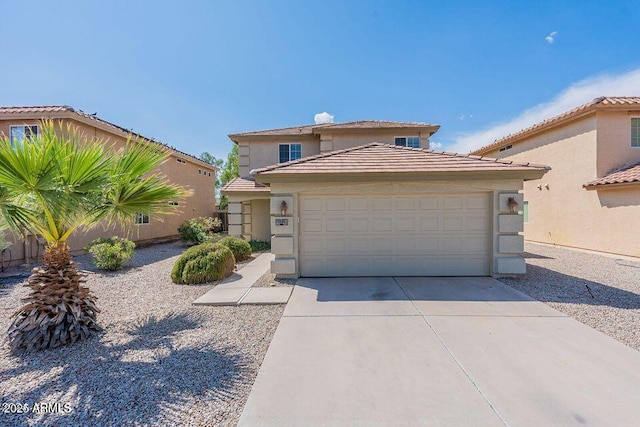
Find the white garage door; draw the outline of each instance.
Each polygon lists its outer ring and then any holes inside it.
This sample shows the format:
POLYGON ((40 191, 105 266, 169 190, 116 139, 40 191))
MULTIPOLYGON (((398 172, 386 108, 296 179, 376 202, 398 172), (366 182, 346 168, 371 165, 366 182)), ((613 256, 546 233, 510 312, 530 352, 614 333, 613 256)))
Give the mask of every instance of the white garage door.
POLYGON ((301 196, 300 239, 299 255, 301 275, 306 277, 373 276, 479 276, 489 275, 491 225, 490 220, 490 193, 475 194, 378 195, 354 195, 332 196, 327 195, 301 196))

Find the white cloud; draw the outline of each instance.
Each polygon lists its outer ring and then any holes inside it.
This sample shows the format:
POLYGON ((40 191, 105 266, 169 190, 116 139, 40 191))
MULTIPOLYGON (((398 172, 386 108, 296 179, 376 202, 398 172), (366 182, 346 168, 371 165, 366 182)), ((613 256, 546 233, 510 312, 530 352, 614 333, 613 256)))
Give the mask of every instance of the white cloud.
POLYGON ((314 117, 315 124, 332 123, 334 123, 334 115, 330 114, 327 112, 323 112, 321 113, 315 114, 314 117))
POLYGON ((553 44, 555 40, 555 37, 558 33, 558 31, 554 31, 549 34, 549 35, 545 37, 545 39, 548 43, 553 44))
POLYGON ((443 147, 443 143, 439 142, 431 141, 429 141, 429 148, 435 150, 442 150, 443 147))
POLYGON ((514 118, 505 122, 500 123, 469 133, 458 135, 452 144, 447 147, 449 151, 465 153, 491 143, 496 140, 523 129, 541 121, 562 113, 588 102, 600 96, 640 96, 640 68, 624 73, 615 75, 605 74, 588 78, 573 84, 559 94, 549 102, 543 103, 526 110, 514 118))

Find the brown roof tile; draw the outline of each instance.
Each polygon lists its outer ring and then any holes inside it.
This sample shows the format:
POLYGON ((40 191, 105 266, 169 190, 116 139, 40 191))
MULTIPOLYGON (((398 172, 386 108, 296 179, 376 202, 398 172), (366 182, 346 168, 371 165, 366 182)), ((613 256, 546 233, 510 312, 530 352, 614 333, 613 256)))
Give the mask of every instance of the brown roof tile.
POLYGON ((270 188, 267 186, 256 182, 252 179, 246 178, 235 178, 226 185, 220 190, 222 194, 230 192, 269 192, 270 188))
POLYGON ((583 186, 586 188, 593 189, 596 187, 620 184, 640 183, 640 162, 632 165, 623 167, 613 171, 603 177, 588 183, 583 186))
MULTIPOLYGON (((11 115, 16 114, 38 114, 61 113, 67 113, 72 116, 75 115, 87 120, 95 121, 115 130, 129 134, 136 138, 145 140, 157 144, 170 149, 175 152, 188 157, 203 165, 208 164, 197 157, 179 150, 174 147, 170 146, 152 138, 144 136, 100 118, 93 114, 88 114, 82 111, 66 105, 61 106, 0 106, 0 114, 7 114, 11 115)), ((216 166, 208 165, 213 169, 218 169, 216 166)))
POLYGON ((538 123, 512 134, 506 136, 476 150, 472 151, 472 154, 482 154, 487 152, 509 144, 525 136, 533 134, 578 116, 595 110, 599 108, 621 108, 629 106, 640 108, 640 97, 599 97, 587 103, 538 123))
POLYGON ((363 120, 343 123, 334 123, 314 124, 274 129, 256 131, 241 133, 229 134, 230 138, 246 136, 274 136, 297 135, 312 135, 318 133, 323 130, 362 129, 422 128, 439 128, 439 125, 430 124, 418 122, 404 122, 373 120, 363 120))
POLYGON ((252 171, 252 175, 291 174, 348 173, 400 173, 433 172, 499 171, 505 171, 548 170, 547 166, 516 163, 511 161, 450 153, 418 148, 410 148, 378 143, 371 143, 365 145, 304 158, 259 169, 252 171))

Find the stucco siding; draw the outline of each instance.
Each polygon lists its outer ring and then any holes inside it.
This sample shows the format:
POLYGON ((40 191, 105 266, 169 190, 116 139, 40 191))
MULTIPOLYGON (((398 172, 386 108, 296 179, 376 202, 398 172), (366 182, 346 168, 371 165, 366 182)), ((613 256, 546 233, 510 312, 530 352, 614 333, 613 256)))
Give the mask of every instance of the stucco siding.
POLYGON ((252 240, 269 241, 271 237, 270 210, 270 202, 267 198, 263 200, 251 200, 252 209, 251 207, 252 225, 252 240))
MULTIPOLYGON (((582 119, 513 144, 513 148, 502 152, 496 151, 490 152, 485 156, 509 159, 515 161, 549 165, 552 169, 540 180, 524 182, 524 197, 528 201, 529 219, 524 225, 525 240, 631 256, 640 256, 640 230, 630 225, 640 223, 640 189, 636 187, 590 191, 584 190, 583 185, 601 176, 615 166, 633 160, 636 153, 624 146, 630 144, 630 127, 627 113, 608 113, 603 115, 599 112, 582 119)), ((640 149, 636 159, 640 161, 640 149)))
MULTIPOLYGON (((128 230, 124 230, 119 227, 108 227, 101 225, 84 233, 77 233, 70 238, 68 242, 72 251, 76 253, 82 250, 84 246, 95 238, 115 235, 126 236, 136 241, 143 241, 173 237, 178 235, 177 228, 185 220, 200 216, 211 216, 215 210, 215 178, 214 169, 195 163, 187 156, 182 156, 178 153, 173 153, 158 169, 159 173, 163 175, 171 182, 182 186, 191 191, 191 196, 180 200, 176 200, 179 204, 177 213, 173 215, 151 215, 149 224, 135 226, 128 230), (178 163, 177 158, 183 159, 186 163, 178 163)), ((67 123, 77 127, 84 137, 93 139, 98 138, 115 150, 123 148, 126 143, 126 138, 103 130, 72 119, 63 119, 62 123, 65 127, 67 123)), ((13 119, 15 120, 0 120, 0 134, 9 135, 10 125, 33 124, 38 124, 38 120, 13 119)), ((16 240, 11 248, 14 261, 19 262, 24 259, 23 239, 11 236, 11 240, 16 240)), ((31 254, 36 255, 34 249, 31 254)))

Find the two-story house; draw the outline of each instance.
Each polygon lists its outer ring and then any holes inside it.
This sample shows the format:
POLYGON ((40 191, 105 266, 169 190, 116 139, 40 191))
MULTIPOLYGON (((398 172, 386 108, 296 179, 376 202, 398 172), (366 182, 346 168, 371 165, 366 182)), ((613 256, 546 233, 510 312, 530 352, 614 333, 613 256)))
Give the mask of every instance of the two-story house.
POLYGON ((229 198, 229 233, 250 240, 271 240, 272 250, 276 257, 271 266, 272 272, 285 277, 342 276, 498 275, 524 272, 522 229, 522 218, 513 207, 523 198, 519 193, 524 179, 536 179, 545 175, 546 167, 434 151, 429 149, 429 139, 440 127, 432 124, 380 121, 359 121, 346 123, 330 123, 234 134, 229 136, 239 147, 239 177, 220 191, 229 198))
MULTIPOLYGON (((215 167, 193 156, 121 127, 100 118, 66 106, 36 106, 32 107, 0 107, 0 133, 15 143, 29 136, 38 134, 41 120, 50 119, 59 126, 73 125, 88 139, 102 140, 107 145, 116 150, 124 147, 128 139, 138 143, 158 145, 168 150, 170 158, 157 168, 169 181, 183 186, 191 191, 192 196, 184 199, 168 202, 178 207, 176 214, 158 216, 138 215, 135 221, 136 225, 129 237, 138 242, 174 238, 178 235, 177 228, 185 220, 200 216, 211 216, 215 209, 215 167)), ((70 240, 69 244, 73 252, 78 252, 95 238, 126 234, 125 229, 97 227, 87 233, 74 235, 70 240)), ((37 238, 33 236, 24 241, 20 238, 10 247, 13 263, 24 262, 26 253, 28 259, 32 259, 43 252, 38 246, 37 238)))
POLYGON ((541 179, 526 182, 524 186, 524 236, 529 241, 631 256, 640 257, 640 97, 602 97, 496 141, 473 152, 473 154, 521 162, 540 162, 551 166, 552 170, 541 179))

